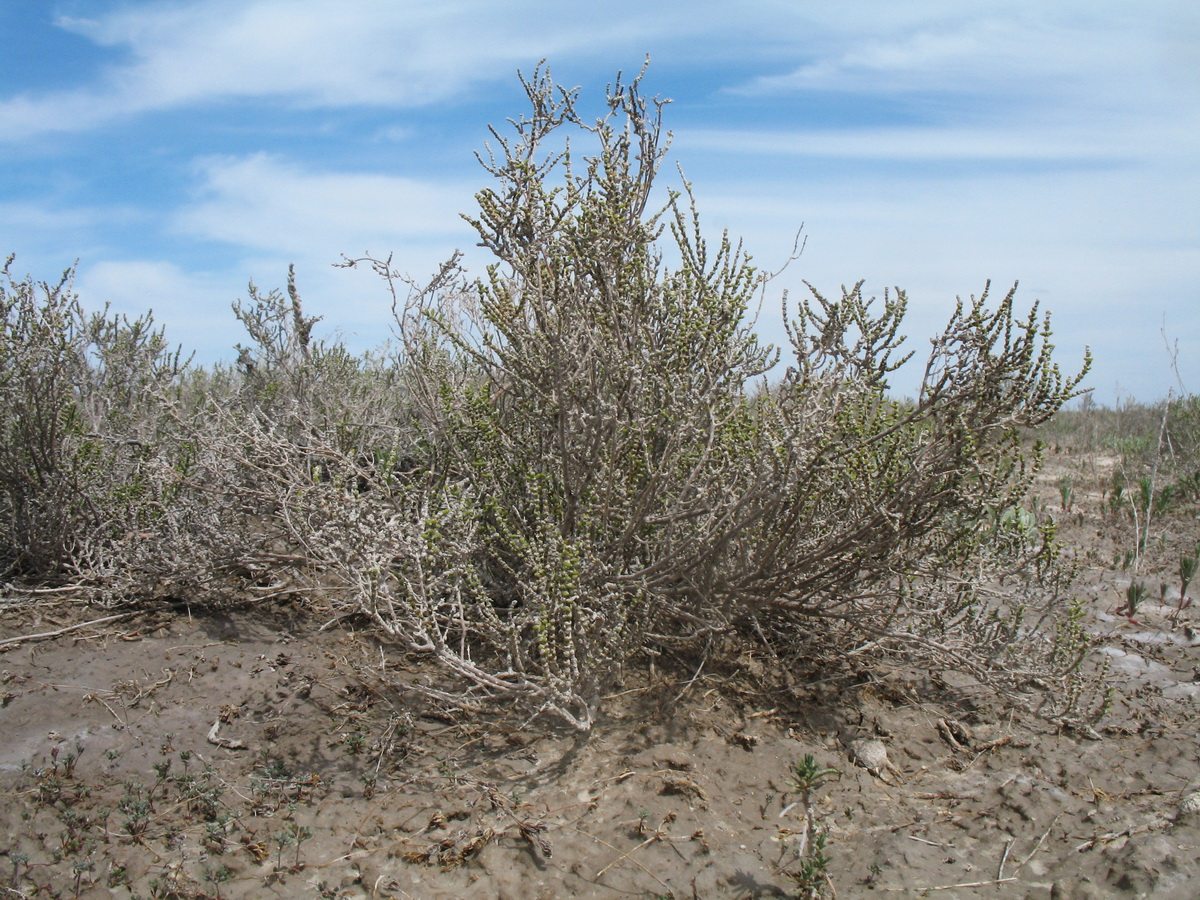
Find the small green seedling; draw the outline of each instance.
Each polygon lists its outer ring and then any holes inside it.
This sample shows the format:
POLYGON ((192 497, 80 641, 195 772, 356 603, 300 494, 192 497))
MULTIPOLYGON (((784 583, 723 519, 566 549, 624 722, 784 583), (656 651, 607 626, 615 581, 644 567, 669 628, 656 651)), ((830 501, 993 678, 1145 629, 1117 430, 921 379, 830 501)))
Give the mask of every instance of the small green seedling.
POLYGON ((831 859, 824 851, 828 832, 822 829, 814 834, 806 852, 796 869, 787 873, 795 883, 798 898, 802 900, 814 900, 822 896, 828 877, 827 871, 831 859))
POLYGON ((1183 555, 1180 559, 1179 571, 1181 584, 1179 602, 1178 606, 1172 617, 1172 622, 1177 622, 1180 615, 1192 602, 1186 594, 1200 564, 1200 544, 1198 544, 1195 555, 1183 555))
POLYGON ((828 767, 821 767, 817 762, 812 754, 806 754, 800 762, 793 763, 791 783, 792 788, 803 795, 806 795, 829 779, 842 777, 840 770, 828 767))
POLYGON ((202 865, 202 873, 204 881, 213 884, 217 900, 221 899, 221 884, 230 880, 233 875, 233 871, 227 866, 223 864, 213 867, 206 865, 202 865))
POLYGON ((1075 489, 1073 480, 1065 476, 1060 478, 1057 485, 1060 497, 1060 504, 1061 510, 1065 513, 1069 513, 1073 506, 1075 495, 1075 489))
POLYGON ((296 848, 296 858, 295 865, 298 870, 300 867, 301 847, 304 842, 313 836, 312 830, 307 826, 298 826, 294 823, 289 823, 289 827, 292 831, 296 848))
POLYGON ((825 851, 828 830, 816 825, 814 812, 811 800, 812 792, 830 780, 841 777, 841 772, 835 768, 821 766, 812 754, 806 754, 800 761, 792 764, 791 771, 790 788, 801 795, 800 803, 804 806, 803 828, 800 838, 797 867, 787 873, 796 884, 796 897, 806 900, 815 900, 821 896, 828 881, 827 869, 831 860, 825 851))
POLYGON ((1133 580, 1127 588, 1125 593, 1126 601, 1125 605, 1117 610, 1118 614, 1125 615, 1131 622, 1135 622, 1134 617, 1138 608, 1147 596, 1147 590, 1143 583, 1133 580))

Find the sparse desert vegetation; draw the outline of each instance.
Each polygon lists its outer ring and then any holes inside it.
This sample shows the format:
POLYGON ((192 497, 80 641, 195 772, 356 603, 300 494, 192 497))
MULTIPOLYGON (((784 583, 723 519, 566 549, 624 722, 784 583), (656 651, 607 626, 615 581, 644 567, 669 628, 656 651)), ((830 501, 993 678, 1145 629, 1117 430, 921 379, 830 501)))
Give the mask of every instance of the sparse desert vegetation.
POLYGON ((1089 360, 1059 369, 1048 318, 1008 295, 965 300, 933 343, 918 397, 893 398, 887 379, 905 360, 903 292, 871 300, 857 287, 785 303, 790 347, 764 347, 748 314, 770 281, 729 238, 707 242, 687 186, 655 189, 667 142, 660 104, 618 78, 597 120, 540 68, 525 84, 530 109, 494 134, 473 226, 496 264, 473 280, 451 259, 428 285, 408 282, 384 259, 346 259, 376 269, 396 317, 396 343, 362 355, 321 336, 290 272, 285 291, 253 291, 233 308, 247 335, 236 365, 193 366, 151 321, 85 311, 65 276, 47 284, 5 269, 0 295, 0 564, 5 572, 3 697, 6 888, 10 896, 797 896, 951 890, 955 896, 1165 896, 1200 873, 1189 799, 1196 790, 1196 619, 1189 592, 1200 555, 1200 400, 1188 394, 1151 406, 1063 408, 1078 395, 1089 360))

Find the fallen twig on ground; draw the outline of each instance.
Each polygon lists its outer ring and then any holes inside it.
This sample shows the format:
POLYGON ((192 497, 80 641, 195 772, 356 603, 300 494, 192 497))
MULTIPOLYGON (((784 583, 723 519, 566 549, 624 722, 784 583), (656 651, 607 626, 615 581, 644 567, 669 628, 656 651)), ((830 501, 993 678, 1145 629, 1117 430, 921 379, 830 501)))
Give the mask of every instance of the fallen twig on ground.
POLYGON ((21 642, 56 637, 77 630, 118 620, 132 616, 133 612, 127 612, 68 626, 51 631, 34 634, 17 636, 0 640, 0 646, 10 645, 21 642))
POLYGON ((89 693, 82 698, 85 703, 89 701, 99 703, 105 707, 114 717, 120 725, 122 729, 128 725, 122 718, 104 698, 95 693, 89 693))
POLYGON ((1055 817, 1029 853, 1018 865, 1013 875, 1003 877, 1003 870, 1012 847, 1012 841, 1006 843, 1001 860, 997 878, 975 882, 925 887, 880 887, 879 890, 890 892, 907 892, 928 893, 959 889, 975 888, 1016 882, 1020 872, 1040 849, 1058 820, 1058 816, 1055 817))

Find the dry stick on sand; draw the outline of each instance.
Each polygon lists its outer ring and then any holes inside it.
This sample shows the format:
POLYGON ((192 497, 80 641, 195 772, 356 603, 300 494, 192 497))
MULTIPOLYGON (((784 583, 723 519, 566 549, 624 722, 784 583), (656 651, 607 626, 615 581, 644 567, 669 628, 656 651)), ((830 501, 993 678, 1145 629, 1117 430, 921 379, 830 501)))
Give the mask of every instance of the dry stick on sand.
MULTIPOLYGON (((598 879, 615 865, 627 859, 631 863, 636 866, 664 887, 669 888, 667 884, 649 869, 635 859, 631 858, 631 854, 653 840, 644 842, 623 854, 603 868, 593 879, 598 879)), ((568 825, 569 828, 579 834, 589 838, 615 852, 619 852, 617 847, 597 836, 576 827, 568 825)))
POLYGON ((922 888, 918 887, 906 888, 883 888, 883 890, 895 892, 918 892, 922 893, 989 886, 1018 881, 1016 877, 1008 877, 1003 879, 996 879, 974 882, 922 888))
POLYGON ((82 698, 84 702, 95 702, 102 705, 116 718, 122 729, 127 727, 127 723, 122 718, 105 699, 97 693, 89 693, 82 698))
POLYGON ((1117 832, 1109 832, 1095 837, 1074 848, 1074 852, 1081 853, 1112 842, 1122 837, 1129 837, 1149 831, 1155 826, 1151 824, 1130 827, 1117 832))
POLYGON ((620 856, 610 862, 595 874, 594 879, 599 880, 609 869, 628 858, 637 851, 653 843, 662 839, 662 834, 656 833, 620 856))
POLYGON ((65 627, 52 631, 35 634, 18 636, 0 640, 0 646, 14 644, 19 642, 56 637, 76 630, 122 619, 134 615, 132 611, 102 618, 65 627))
POLYGON ((1034 847, 1026 857, 1021 862, 1017 867, 1014 873, 1014 877, 1019 874, 1024 867, 1040 849, 1052 829, 1057 822, 1059 815, 1056 815, 1034 847))
POLYGON ((993 879, 976 882, 927 887, 882 887, 882 891, 895 892, 918 892, 922 893, 990 886, 1015 882, 1024 866, 1029 862, 1041 847, 1058 820, 1057 814, 1028 855, 1020 862, 1011 876, 1004 877, 1002 872, 1012 846, 1012 841, 1006 843, 1000 864, 999 877, 993 879))

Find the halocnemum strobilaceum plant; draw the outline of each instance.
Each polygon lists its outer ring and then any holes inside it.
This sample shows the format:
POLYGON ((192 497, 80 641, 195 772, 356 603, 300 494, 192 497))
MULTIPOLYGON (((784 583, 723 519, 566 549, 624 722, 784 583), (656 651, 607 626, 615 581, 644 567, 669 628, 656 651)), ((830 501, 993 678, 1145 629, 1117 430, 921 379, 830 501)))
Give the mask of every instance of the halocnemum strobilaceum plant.
MULTIPOLYGON (((709 645, 752 621, 781 651, 906 653, 1001 680, 1065 677, 1078 661, 1081 639, 1054 575, 1054 536, 1038 529, 1014 534, 1001 513, 1021 505, 1036 463, 1021 451, 1020 430, 1044 421, 1073 395, 1083 373, 1063 377, 1051 360, 1048 323, 1033 311, 1021 319, 1011 293, 991 311, 985 295, 959 307, 933 348, 916 401, 890 398, 887 378, 900 364, 905 294, 888 295, 880 308, 857 287, 829 300, 813 289, 789 320, 791 365, 767 383, 779 352, 760 343, 748 312, 765 278, 727 237, 706 242, 689 188, 654 190, 669 142, 661 124, 664 103, 641 94, 642 76, 609 87, 606 114, 591 120, 581 112, 577 90, 564 90, 541 68, 524 84, 530 107, 480 158, 493 183, 478 194, 479 212, 469 220, 495 261, 483 276, 469 281, 452 259, 434 282, 395 304, 415 422, 420 422, 421 475, 396 486, 395 511, 370 526, 382 543, 347 600, 461 680, 435 689, 462 702, 491 697, 589 729, 604 693, 629 658, 653 646, 709 645), (999 561, 1039 576, 1015 605, 989 601, 974 588, 999 561)), ((396 290, 397 278, 386 262, 369 259, 396 290)))

